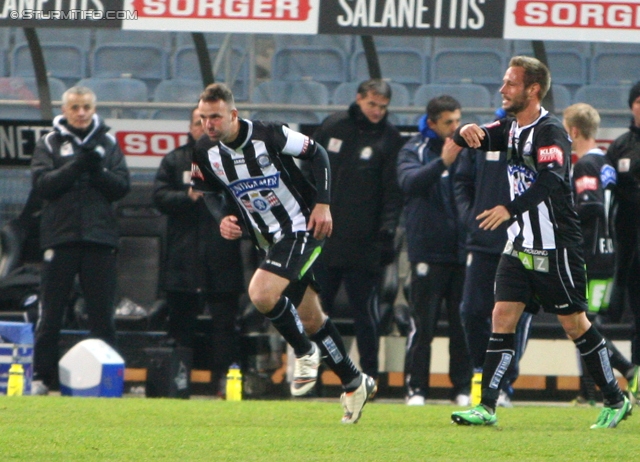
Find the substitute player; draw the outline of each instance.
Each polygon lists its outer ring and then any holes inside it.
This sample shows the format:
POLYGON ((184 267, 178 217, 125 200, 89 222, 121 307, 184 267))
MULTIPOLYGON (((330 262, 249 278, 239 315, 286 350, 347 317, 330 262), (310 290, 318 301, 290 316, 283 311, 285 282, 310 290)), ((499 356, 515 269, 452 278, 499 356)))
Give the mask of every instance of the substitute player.
POLYGON ((197 142, 192 173, 193 188, 203 190, 220 222, 221 235, 227 239, 237 239, 248 233, 265 258, 252 277, 249 287, 249 297, 258 310, 266 316, 294 350, 296 357, 291 393, 296 397, 306 394, 316 382, 321 353, 328 365, 340 379, 344 390, 340 400, 344 409, 343 423, 357 423, 366 402, 376 391, 375 381, 355 368, 348 355, 339 332, 321 308, 312 266, 320 252, 325 238, 332 234, 332 221, 329 207, 330 197, 330 169, 326 150, 311 139, 281 124, 247 120, 239 117, 231 90, 223 84, 211 84, 202 92, 198 106, 206 135, 197 142), (294 161, 294 157, 310 163, 315 183, 315 188, 306 180, 294 161))

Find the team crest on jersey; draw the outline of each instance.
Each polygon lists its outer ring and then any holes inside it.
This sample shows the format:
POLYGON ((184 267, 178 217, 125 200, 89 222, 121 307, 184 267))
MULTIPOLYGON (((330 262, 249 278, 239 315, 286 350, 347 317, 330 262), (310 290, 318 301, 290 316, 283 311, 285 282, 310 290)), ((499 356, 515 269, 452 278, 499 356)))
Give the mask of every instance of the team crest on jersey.
POLYGON ((551 146, 543 147, 538 149, 537 156, 538 163, 548 163, 557 162, 561 167, 564 162, 564 155, 562 150, 559 146, 553 145, 551 146))
POLYGON ((256 161, 259 167, 264 168, 268 167, 272 163, 270 158, 268 154, 260 154, 256 159, 256 161))
POLYGON ((617 174, 615 168, 608 164, 602 166, 600 173, 600 180, 603 188, 606 188, 612 185, 616 185, 617 181, 617 174))

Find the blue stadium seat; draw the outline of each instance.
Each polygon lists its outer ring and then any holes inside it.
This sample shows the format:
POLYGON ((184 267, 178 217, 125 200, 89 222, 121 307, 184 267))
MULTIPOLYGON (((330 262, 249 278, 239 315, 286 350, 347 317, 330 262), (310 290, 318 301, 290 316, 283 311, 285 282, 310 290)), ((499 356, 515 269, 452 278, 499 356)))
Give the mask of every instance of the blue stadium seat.
MULTIPOLYGON (((74 45, 66 44, 42 44, 42 50, 48 75, 63 80, 68 86, 78 80, 87 76, 87 57, 84 51, 80 48, 74 45)), ((33 63, 31 54, 28 44, 24 43, 15 47, 12 54, 11 76, 18 77, 25 77, 34 76, 33 63)))
MULTIPOLYGON (((554 52, 561 51, 574 51, 580 53, 587 61, 591 54, 591 42, 569 41, 556 41, 544 40, 545 52, 554 51, 554 52)), ((513 55, 522 55, 533 56, 533 46, 531 40, 513 40, 513 55)))
MULTIPOLYGON (((477 84, 466 84, 426 84, 419 87, 414 96, 413 101, 414 106, 426 109, 427 104, 432 98, 444 95, 450 95, 460 102, 463 121, 470 121, 476 123, 484 123, 493 119, 493 113, 475 113, 468 110, 471 108, 491 108, 491 97, 489 92, 485 86, 477 84)), ((423 115, 421 114, 416 119, 416 120, 423 115)))
POLYGON ((636 46, 638 47, 636 51, 607 51, 597 52, 593 57, 591 62, 590 79, 590 84, 622 85, 626 83, 629 87, 640 79, 640 46, 636 46))
POLYGON ((631 117, 628 104, 629 86, 623 85, 618 86, 612 85, 602 85, 593 84, 586 85, 578 89, 574 97, 574 103, 582 102, 590 104, 598 110, 619 110, 625 114, 618 115, 607 115, 600 112, 601 120, 601 126, 606 128, 611 127, 627 128, 630 123, 631 117))
POLYGON ((470 83, 481 84, 495 88, 499 87, 506 69, 506 56, 499 52, 487 49, 461 48, 451 48, 436 51, 432 59, 431 72, 431 83, 470 83))
MULTIPOLYGON (((72 45, 78 47, 86 53, 90 51, 92 45, 93 31, 91 28, 68 28, 44 27, 37 29, 37 36, 41 44, 72 45)), ((15 38, 15 46, 27 43, 23 28, 16 28, 14 36, 15 38)))
MULTIPOLYGON (((236 101, 246 101, 249 96, 249 70, 248 57, 243 49, 234 47, 230 49, 231 54, 229 62, 229 67, 221 66, 214 76, 216 82, 223 82, 230 86, 233 91, 236 101)), ((177 49, 173 59, 172 72, 173 79, 194 80, 202 83, 202 78, 196 52, 193 45, 177 49)), ((219 47, 208 47, 212 67, 214 65, 216 57, 220 49, 219 47)))
MULTIPOLYGON (((409 92, 405 86, 396 82, 388 82, 392 90, 392 96, 390 104, 389 120, 396 125, 402 125, 408 123, 408 117, 401 113, 396 113, 393 109, 397 107, 406 107, 410 105, 411 98, 409 92)), ((337 87, 334 91, 331 100, 333 105, 344 105, 348 106, 355 101, 357 90, 360 82, 344 82, 337 87)))
POLYGON ((272 63, 272 74, 274 80, 287 81, 298 81, 305 78, 310 78, 331 88, 335 88, 339 84, 348 80, 348 62, 345 54, 341 49, 319 46, 291 46, 276 51, 273 56, 272 63))
MULTIPOLYGON (((13 100, 37 100, 39 97, 35 77, 5 77, 0 79, 0 99, 13 100)), ((39 104, 36 106, 11 106, 5 105, 0 108, 0 116, 4 119, 25 119, 37 120, 41 119, 39 104)), ((65 85, 61 80, 50 77, 48 79, 50 93, 52 101, 60 101, 63 93, 66 89, 65 85)), ((54 107, 54 115, 60 114, 60 109, 54 107)))
POLYGON ((108 78, 131 77, 145 81, 150 88, 154 88, 162 80, 168 78, 168 54, 160 47, 151 45, 133 44, 126 45, 122 44, 98 45, 94 51, 90 76, 100 78, 108 78))
POLYGON ((173 34, 165 31, 128 30, 98 28, 95 32, 95 46, 98 47, 106 45, 147 45, 161 48, 165 51, 169 52, 173 46, 173 34))
POLYGON ((97 97, 98 113, 104 118, 147 118, 148 114, 147 110, 131 108, 108 108, 100 103, 109 102, 148 102, 148 88, 142 80, 131 78, 105 78, 93 77, 80 80, 76 85, 85 86, 93 90, 97 97))
POLYGON ((173 79, 163 81, 155 88, 154 99, 155 102, 169 102, 190 103, 192 108, 165 108, 156 110, 150 117, 154 119, 177 120, 189 120, 191 111, 197 104, 203 88, 201 83, 195 80, 173 79))
MULTIPOLYGON (((276 81, 268 81, 260 84, 254 88, 251 99, 252 103, 264 104, 271 103, 306 105, 329 105, 329 91, 323 84, 313 81, 296 81, 292 82, 276 81)), ((295 123, 320 123, 326 116, 324 112, 311 110, 270 110, 266 109, 254 112, 251 117, 254 119, 295 123)))
POLYGON ((356 45, 361 40, 353 35, 337 34, 324 35, 326 34, 312 35, 288 34, 275 34, 274 39, 275 51, 298 46, 306 47, 335 48, 339 49, 348 55, 354 50, 354 41, 356 45))
MULTIPOLYGON (((563 85, 559 84, 552 84, 551 88, 553 93, 554 104, 555 112, 561 111, 572 104, 573 99, 571 93, 567 87, 563 85)), ((494 107, 499 108, 502 104, 502 95, 497 91, 494 95, 493 102, 494 107)))
MULTIPOLYGON (((427 82, 428 68, 428 58, 417 51, 412 49, 386 48, 380 48, 376 49, 378 56, 382 77, 401 84, 405 85, 411 93, 419 86, 427 82)), ((360 82, 369 78, 369 72, 365 52, 362 50, 352 55, 351 66, 351 75, 350 80, 360 82)))
POLYGON ((493 50, 501 55, 508 56, 512 54, 512 49, 513 45, 511 40, 507 40, 499 38, 479 38, 475 37, 471 39, 467 37, 435 37, 433 40, 433 51, 436 53, 444 50, 457 49, 493 50))
MULTIPOLYGON (((424 56, 431 56, 433 45, 433 37, 415 36, 399 36, 383 35, 383 36, 374 36, 374 42, 376 49, 380 48, 385 49, 404 49, 417 51, 419 53, 424 56)), ((362 44, 362 40, 358 37, 356 37, 355 44, 355 50, 359 51, 363 49, 362 44)))

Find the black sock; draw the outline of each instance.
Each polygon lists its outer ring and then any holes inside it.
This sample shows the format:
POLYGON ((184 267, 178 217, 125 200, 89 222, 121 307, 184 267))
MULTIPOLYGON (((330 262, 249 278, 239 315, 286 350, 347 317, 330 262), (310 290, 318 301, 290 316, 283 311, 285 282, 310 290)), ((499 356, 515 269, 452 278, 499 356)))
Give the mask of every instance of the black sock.
POLYGON ((278 332, 283 336, 285 340, 293 349, 297 357, 308 354, 313 348, 311 342, 304 332, 303 326, 300 320, 296 309, 286 296, 282 296, 271 311, 265 315, 272 323, 278 332))
POLYGON ((510 334, 492 333, 488 345, 483 368, 482 385, 482 394, 481 403, 490 410, 494 411, 505 374, 515 354, 515 334, 510 334))
POLYGON ((603 393, 605 405, 614 405, 620 403, 624 398, 613 373, 609 359, 609 352, 604 337, 598 332, 593 324, 583 335, 574 341, 587 367, 589 373, 593 378, 596 384, 603 393))
POLYGON ((630 361, 626 359, 613 343, 609 339, 605 338, 606 345, 609 351, 609 355, 611 367, 616 370, 620 372, 624 377, 635 367, 630 361))
POLYGON ((356 389, 360 384, 359 378, 361 374, 350 359, 347 352, 341 336, 329 317, 328 317, 322 327, 314 334, 309 337, 319 346, 323 358, 329 367, 339 378, 346 391, 352 391, 350 388, 356 389))

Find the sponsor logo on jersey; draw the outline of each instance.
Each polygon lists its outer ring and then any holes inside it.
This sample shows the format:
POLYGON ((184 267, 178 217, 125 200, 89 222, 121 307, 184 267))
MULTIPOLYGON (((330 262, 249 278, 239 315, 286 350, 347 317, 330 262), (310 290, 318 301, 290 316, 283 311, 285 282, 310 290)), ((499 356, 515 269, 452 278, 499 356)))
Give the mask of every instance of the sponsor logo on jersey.
POLYGON ((535 172, 534 172, 523 165, 508 165, 508 172, 509 176, 512 180, 512 187, 514 192, 516 196, 521 194, 529 188, 531 184, 535 181, 536 176, 535 172))
POLYGON ((212 165, 214 172, 217 176, 222 177, 226 176, 225 172, 222 166, 219 162, 213 162, 212 165))
POLYGON ((564 162, 564 157, 562 149, 559 146, 553 145, 551 146, 543 147, 538 149, 537 155, 538 163, 546 163, 557 162, 561 167, 564 162))
POLYGON ((239 157, 241 158, 237 158, 233 159, 234 166, 235 165, 242 165, 246 163, 244 157, 239 157))
POLYGON ((229 184, 230 189, 232 190, 236 197, 240 197, 250 192, 277 189, 279 186, 280 172, 278 172, 273 175, 251 178, 237 180, 229 184))
POLYGON ((615 168, 608 164, 602 166, 600 173, 600 180, 602 184, 602 187, 606 189, 608 187, 617 183, 617 174, 615 168))
POLYGON ((575 180, 576 192, 577 194, 581 194, 585 191, 596 191, 598 188, 598 180, 596 177, 584 176, 579 178, 575 180))

